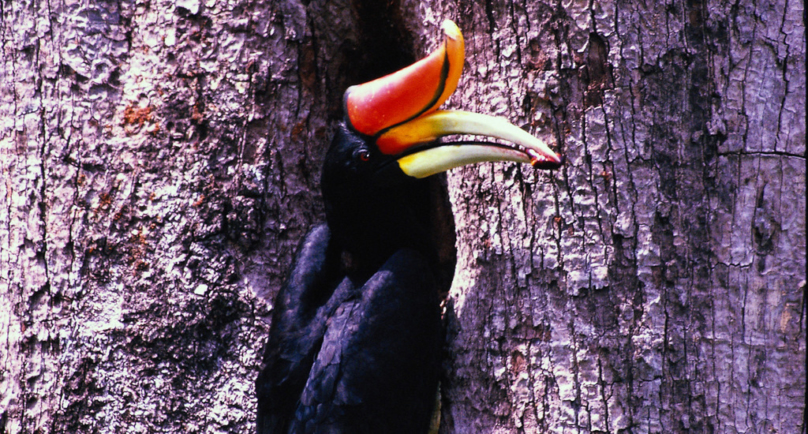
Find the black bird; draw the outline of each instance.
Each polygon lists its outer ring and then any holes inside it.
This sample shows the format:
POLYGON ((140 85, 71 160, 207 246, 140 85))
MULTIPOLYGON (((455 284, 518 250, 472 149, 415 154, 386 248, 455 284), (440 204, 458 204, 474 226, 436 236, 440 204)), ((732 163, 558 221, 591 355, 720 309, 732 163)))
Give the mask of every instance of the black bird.
POLYGON ((311 230, 302 241, 286 281, 275 301, 269 341, 265 350, 264 367, 257 380, 258 409, 257 414, 258 433, 425 433, 430 429, 438 385, 443 334, 440 315, 438 253, 429 233, 428 201, 424 201, 424 178, 465 164, 505 160, 530 163, 539 168, 554 169, 564 160, 537 139, 500 118, 465 112, 436 110, 456 89, 464 62, 464 40, 457 26, 449 21, 443 23, 444 43, 428 57, 391 75, 348 89, 345 94, 345 122, 338 128, 325 158, 321 181, 327 221, 311 230), (437 138, 453 134, 483 135, 503 139, 511 144, 476 142, 437 143, 437 138))

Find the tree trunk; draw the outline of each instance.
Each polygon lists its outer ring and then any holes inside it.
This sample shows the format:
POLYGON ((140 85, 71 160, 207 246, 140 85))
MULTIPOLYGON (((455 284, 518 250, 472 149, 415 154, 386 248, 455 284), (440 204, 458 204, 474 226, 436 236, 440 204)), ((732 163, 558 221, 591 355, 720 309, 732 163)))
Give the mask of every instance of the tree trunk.
POLYGON ((499 112, 551 137, 569 159, 564 169, 549 176, 521 166, 493 165, 464 168, 448 176, 457 224, 459 258, 452 296, 454 315, 446 403, 447 432, 764 432, 797 433, 804 429, 805 359, 805 61, 803 9, 799 2, 749 5, 679 2, 647 8, 631 2, 529 5, 514 3, 501 8, 475 4, 458 8, 460 28, 485 30, 470 37, 469 72, 458 106, 499 112))
POLYGON ((490 163, 453 170, 447 177, 457 236, 457 270, 446 308, 448 335, 442 402, 442 433, 503 432, 805 432, 805 18, 802 1, 723 3, 505 2, 225 0, 124 0, 116 2, 59 0, 0 0, 0 190, 0 433, 254 432, 254 386, 274 297, 301 235, 322 218, 318 171, 334 125, 340 118, 343 89, 407 65, 434 46, 442 19, 454 19, 466 35, 466 71, 450 107, 502 115, 552 144, 569 158, 563 169, 549 174, 511 163, 490 163))

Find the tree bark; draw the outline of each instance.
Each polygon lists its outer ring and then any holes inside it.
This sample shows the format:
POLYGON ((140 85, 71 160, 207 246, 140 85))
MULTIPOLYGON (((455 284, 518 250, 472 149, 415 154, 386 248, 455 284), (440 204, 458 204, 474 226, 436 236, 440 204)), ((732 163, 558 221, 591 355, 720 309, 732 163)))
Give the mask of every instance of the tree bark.
POLYGON ((490 163, 457 169, 446 176, 457 233, 457 270, 446 305, 447 338, 441 433, 497 432, 805 432, 805 18, 803 2, 576 2, 436 2, 348 0, 124 0, 117 2, 61 0, 0 0, 0 190, 0 433, 254 432, 254 388, 274 297, 301 236, 323 217, 319 193, 319 167, 340 113, 343 89, 405 66, 434 47, 442 19, 454 19, 466 35, 466 70, 450 107, 501 115, 552 144, 569 158, 563 170, 547 173, 511 163, 490 163))
POLYGON ((471 37, 470 70, 458 106, 499 112, 547 134, 569 158, 563 170, 548 176, 520 166, 485 165, 457 170, 448 177, 457 223, 459 257, 452 298, 455 304, 446 403, 447 432, 801 432, 804 428, 805 356, 805 263, 804 28, 802 4, 789 2, 743 5, 689 2, 645 6, 623 2, 524 5, 516 2, 501 8, 479 3, 457 8, 460 28, 486 30, 471 37))

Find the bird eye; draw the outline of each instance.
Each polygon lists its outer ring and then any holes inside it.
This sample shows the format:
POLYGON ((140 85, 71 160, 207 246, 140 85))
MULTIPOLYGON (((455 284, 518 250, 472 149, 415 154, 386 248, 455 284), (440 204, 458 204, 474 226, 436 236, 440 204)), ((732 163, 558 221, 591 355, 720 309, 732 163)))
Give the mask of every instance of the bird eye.
POLYGON ((357 156, 358 154, 358 157, 361 161, 366 162, 370 160, 370 152, 367 150, 363 149, 363 150, 358 151, 357 156))

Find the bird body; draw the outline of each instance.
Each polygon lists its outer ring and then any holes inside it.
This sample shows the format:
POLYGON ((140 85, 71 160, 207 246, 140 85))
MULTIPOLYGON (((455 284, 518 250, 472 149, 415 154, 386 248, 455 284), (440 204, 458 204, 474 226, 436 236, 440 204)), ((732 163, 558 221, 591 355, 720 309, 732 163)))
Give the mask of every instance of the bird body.
POLYGON ((348 89, 345 95, 346 119, 337 129, 325 159, 321 181, 327 223, 316 226, 302 240, 288 276, 275 301, 270 336, 264 354, 264 367, 257 380, 258 409, 257 414, 258 433, 427 433, 435 409, 443 339, 439 294, 446 284, 441 273, 440 249, 435 245, 428 188, 429 176, 455 167, 482 161, 508 160, 529 163, 541 168, 557 168, 564 160, 532 136, 502 119, 467 113, 436 110, 455 89, 463 66, 463 37, 453 22, 444 23, 444 43, 427 58, 391 75, 348 89), (436 143, 436 138, 452 134, 481 134, 512 141, 513 145, 479 142, 436 143))
POLYGON ((259 378, 259 413, 259 432, 307 433, 390 432, 413 433, 426 432, 432 412, 439 373, 442 336, 438 297, 433 274, 425 257, 413 249, 400 249, 392 255, 366 280, 345 275, 340 281, 336 278, 340 257, 329 251, 331 235, 327 225, 318 225, 306 237, 295 260, 291 275, 276 301, 267 355, 267 367, 259 378))

